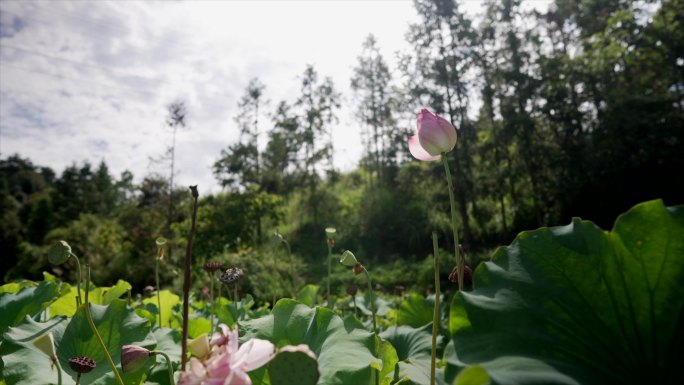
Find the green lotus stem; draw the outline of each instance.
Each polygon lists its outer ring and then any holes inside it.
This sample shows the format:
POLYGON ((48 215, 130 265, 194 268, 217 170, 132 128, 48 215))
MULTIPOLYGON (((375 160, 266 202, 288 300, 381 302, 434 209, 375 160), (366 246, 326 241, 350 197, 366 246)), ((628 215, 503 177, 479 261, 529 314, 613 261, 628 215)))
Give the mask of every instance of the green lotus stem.
POLYGON ((358 310, 356 302, 356 296, 354 295, 353 294, 352 298, 354 306, 354 314, 358 319, 358 310))
MULTIPOLYGON (((450 202, 452 225, 452 229, 453 233, 455 254, 457 262, 457 266, 461 266, 461 260, 462 256, 460 255, 459 246, 458 236, 457 231, 455 198, 454 197, 452 177, 450 171, 447 158, 447 154, 446 152, 442 154, 442 159, 447 179, 450 202)), ((459 291, 463 291, 463 279, 464 269, 459 267, 458 272, 458 285, 459 291)))
POLYGON ((164 357, 167 363, 168 370, 169 374, 170 385, 174 385, 173 366, 172 368, 171 361, 168 355, 162 352, 156 351, 154 351, 153 354, 158 355, 160 355, 164 357))
POLYGON ((75 254, 71 253, 70 254, 76 262, 78 274, 77 289, 77 307, 81 305, 82 303, 81 290, 82 272, 80 262, 78 258, 75 254))
POLYGON ((159 268, 159 257, 156 258, 155 267, 156 289, 157 302, 158 306, 157 311, 158 309, 158 327, 162 327, 161 303, 160 296, 160 289, 159 268))
POLYGON ((327 241, 328 249, 328 266, 327 285, 326 294, 329 307, 332 309, 331 303, 330 290, 331 270, 332 252, 332 248, 329 241, 328 243, 327 241))
POLYGON ((292 298, 294 299, 296 295, 296 287, 294 267, 294 261, 292 255, 290 246, 288 242, 283 238, 281 238, 282 242, 285 244, 288 255, 290 274, 292 290, 291 293, 292 298))
POLYGON ((76 384, 74 385, 79 385, 82 372, 81 374, 80 371, 77 375, 76 384))
POLYGON ((87 320, 107 360, 116 378, 119 385, 124 385, 124 383, 99 333, 94 323, 90 310, 90 305, 88 301, 88 295, 90 280, 90 269, 89 265, 86 265, 86 269, 87 273, 86 277, 86 294, 85 311, 87 320))
POLYGON ((368 283, 368 287, 370 298, 370 303, 372 315, 372 317, 373 333, 377 335, 376 314, 375 306, 373 297, 372 286, 371 278, 369 273, 365 267, 364 265, 363 269, 367 277, 368 283))
POLYGON ((183 311, 182 337, 181 344, 181 371, 185 371, 187 359, 187 346, 188 332, 189 310, 189 295, 191 283, 192 251, 194 238, 196 230, 196 223, 198 207, 198 199, 199 195, 196 184, 195 186, 189 186, 193 199, 193 210, 191 220, 191 227, 187 245, 184 265, 183 282, 183 303, 182 307, 183 311))
POLYGON ((433 316, 432 335, 431 363, 430 380, 430 385, 435 385, 436 361, 436 348, 437 336, 439 332, 439 317, 440 295, 439 257, 438 246, 437 233, 433 231, 432 235, 434 259, 434 269, 435 291, 435 300, 433 316))
MULTIPOLYGON (((52 360, 57 369, 58 377, 58 385, 62 385, 62 368, 58 358, 55 356, 51 358, 53 359, 52 360)), ((77 380, 77 385, 78 385, 78 381, 77 380)))
POLYGON ((212 273, 210 273, 210 289, 211 307, 210 322, 211 328, 211 332, 215 331, 214 330, 214 318, 215 308, 214 287, 214 283, 215 275, 212 271, 212 273))

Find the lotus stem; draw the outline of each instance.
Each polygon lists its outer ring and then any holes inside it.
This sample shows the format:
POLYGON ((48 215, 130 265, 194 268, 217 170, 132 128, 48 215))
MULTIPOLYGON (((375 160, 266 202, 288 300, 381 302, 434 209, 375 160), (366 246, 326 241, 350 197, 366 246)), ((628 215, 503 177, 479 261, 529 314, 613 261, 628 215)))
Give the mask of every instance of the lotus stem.
POLYGON ((171 361, 168 355, 162 352, 156 351, 154 351, 153 354, 158 355, 160 355, 164 357, 166 361, 168 369, 169 377, 170 382, 169 383, 170 385, 174 385, 173 367, 172 366, 171 361))
POLYGON ((116 378, 119 385, 124 385, 124 383, 99 333, 94 323, 90 310, 90 305, 88 301, 88 296, 90 280, 90 269, 89 265, 86 265, 86 269, 87 273, 86 277, 86 294, 85 311, 87 320, 107 360, 116 378))
MULTIPOLYGON (((442 159, 447 179, 451 213, 453 237, 454 241, 454 247, 457 264, 457 266, 461 266, 461 260, 462 256, 460 255, 456 218, 456 208, 452 178, 447 159, 447 154, 446 152, 442 154, 442 159)), ((463 279, 464 269, 458 269, 458 287, 459 291, 463 291, 463 279)))
MULTIPOLYGON (((75 254, 71 253, 70 254, 76 262, 78 274, 77 289, 77 307, 81 305, 82 303, 81 290, 82 272, 80 262, 78 258, 75 254)), ((86 294, 87 296, 87 291, 86 294)))
POLYGON ((77 375, 76 384, 74 385, 79 385, 82 372, 81 374, 80 371, 77 375))
POLYGON ((330 293, 331 270, 332 254, 332 248, 330 243, 329 241, 327 242, 328 248, 328 270, 327 281, 326 296, 328 304, 328 306, 332 309, 330 293))
MULTIPOLYGON (((53 355, 52 360, 57 369, 58 377, 58 385, 62 385, 62 368, 58 358, 55 355, 54 357, 53 355)), ((78 385, 78 380, 77 383, 78 385)))
POLYGON ((289 264, 290 266, 290 272, 291 284, 292 288, 291 295, 293 299, 296 297, 296 283, 295 279, 294 262, 289 242, 283 238, 281 238, 283 243, 285 244, 288 255, 289 264))
POLYGON ((198 195, 197 185, 189 187, 191 191, 193 199, 193 209, 191 226, 191 230, 188 238, 188 242, 186 250, 184 269, 183 296, 183 312, 182 341, 181 371, 185 371, 185 367, 187 360, 187 344, 188 332, 189 310, 189 297, 191 273, 192 248, 194 236, 196 229, 196 221, 198 206, 198 195))
POLYGON ((440 293, 439 259, 437 233, 433 231, 432 235, 434 259, 434 269, 435 291, 435 300, 433 316, 432 335, 431 363, 430 380, 430 385, 435 385, 436 361, 436 348, 437 336, 439 332, 439 321, 440 293))
POLYGON ((212 271, 210 274, 209 272, 210 278, 210 289, 211 307, 210 322, 211 328, 211 332, 215 331, 214 330, 214 320, 215 306, 214 287, 214 283, 215 275, 212 271))
POLYGON ((160 289, 159 268, 159 257, 157 257, 156 260, 155 267, 156 289, 157 304, 158 316, 158 326, 162 328, 162 315, 161 310, 160 289))
POLYGON ((376 314, 374 299, 372 289, 372 284, 370 275, 368 271, 364 265, 363 270, 367 277, 368 283, 368 287, 370 299, 370 304, 372 315, 372 319, 373 333, 377 335, 376 314))

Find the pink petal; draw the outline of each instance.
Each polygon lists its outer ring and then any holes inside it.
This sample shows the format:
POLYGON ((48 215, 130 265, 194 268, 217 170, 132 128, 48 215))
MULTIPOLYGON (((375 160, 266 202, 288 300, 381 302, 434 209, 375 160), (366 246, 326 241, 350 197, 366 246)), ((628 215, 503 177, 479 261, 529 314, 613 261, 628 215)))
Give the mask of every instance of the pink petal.
POLYGON ((259 339, 252 339, 242 345, 232 359, 232 366, 233 370, 239 370, 250 371, 259 368, 271 360, 275 352, 275 346, 270 341, 259 339))
POLYGON ((248 376, 246 372, 240 371, 234 371, 227 379, 224 383, 224 385, 252 385, 252 382, 249 376, 248 376))
POLYGON ((418 137, 418 135, 409 136, 408 142, 409 150, 413 157, 419 160, 426 161, 435 161, 441 159, 441 155, 437 155, 435 156, 431 155, 426 151, 423 148, 420 144, 418 137))

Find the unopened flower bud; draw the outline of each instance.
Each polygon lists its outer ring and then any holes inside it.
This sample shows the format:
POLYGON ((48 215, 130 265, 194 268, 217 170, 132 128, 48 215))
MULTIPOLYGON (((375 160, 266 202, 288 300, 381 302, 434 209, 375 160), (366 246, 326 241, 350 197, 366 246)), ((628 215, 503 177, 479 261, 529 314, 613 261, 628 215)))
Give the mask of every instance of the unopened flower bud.
POLYGON ((362 273, 365 269, 364 265, 363 265, 359 262, 357 262, 354 266, 352 270, 352 272, 356 275, 358 275, 362 273))
POLYGON ((138 370, 143 367, 146 362, 154 353, 147 349, 139 346, 133 345, 123 345, 121 352, 121 363, 122 369, 124 373, 134 372, 138 370))
POLYGON ((457 134, 456 130, 450 122, 443 118, 434 114, 426 109, 422 109, 418 116, 417 123, 417 135, 410 136, 408 143, 411 154, 417 159, 427 161, 439 160, 441 154, 452 150, 456 144, 457 140, 457 134))
POLYGON ((357 294, 358 290, 358 289, 357 285, 353 284, 350 284, 346 289, 347 294, 354 296, 357 294))
POLYGON ((48 253, 48 260, 51 264, 56 265, 60 265, 67 261, 71 255, 72 250, 70 246, 66 241, 60 240, 52 245, 48 253))
POLYGON ((77 357, 73 357, 69 359, 69 367, 79 374, 91 372, 96 366, 96 362, 92 359, 88 357, 82 356, 77 357))
POLYGON ((341 255, 340 262, 343 266, 351 267, 355 266, 358 262, 356 258, 352 252, 348 250, 341 255))
POLYGON ((235 283, 242 279, 244 275, 244 271, 238 267, 234 267, 228 269, 220 275, 219 279, 222 283, 227 285, 235 283))

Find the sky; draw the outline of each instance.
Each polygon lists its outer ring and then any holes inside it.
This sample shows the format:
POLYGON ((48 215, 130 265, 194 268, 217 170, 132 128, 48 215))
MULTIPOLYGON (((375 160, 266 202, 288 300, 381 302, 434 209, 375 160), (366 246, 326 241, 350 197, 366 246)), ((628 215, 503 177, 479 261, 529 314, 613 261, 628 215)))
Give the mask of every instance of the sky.
MULTIPOLYGON (((271 1, 60 1, 1 0, 0 5, 0 159, 17 153, 39 166, 48 166, 59 173, 66 167, 88 161, 95 166, 104 159, 115 178, 125 170, 133 171, 137 182, 152 172, 168 173, 168 167, 149 160, 162 157, 173 136, 165 124, 167 104, 183 99, 187 106, 187 127, 178 132, 176 146, 176 185, 199 184, 200 194, 221 191, 210 169, 223 149, 238 140, 238 130, 233 119, 238 113, 237 104, 251 78, 257 77, 266 85, 265 96, 271 103, 265 108, 272 111, 280 100, 292 102, 298 97, 300 77, 308 64, 313 65, 321 77, 331 77, 342 96, 342 109, 338 112, 339 122, 333 129, 336 169, 347 170, 354 168, 361 155, 360 128, 354 117, 355 99, 349 83, 366 35, 374 34, 385 58, 395 70, 395 53, 410 50, 404 38, 410 24, 418 20, 410 0, 271 1)), ((465 12, 475 15, 479 12, 479 1, 464 1, 465 12)), ((265 146, 266 137, 262 136, 260 146, 265 146)))

